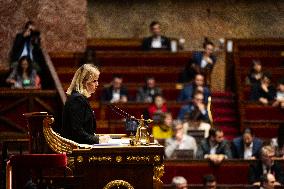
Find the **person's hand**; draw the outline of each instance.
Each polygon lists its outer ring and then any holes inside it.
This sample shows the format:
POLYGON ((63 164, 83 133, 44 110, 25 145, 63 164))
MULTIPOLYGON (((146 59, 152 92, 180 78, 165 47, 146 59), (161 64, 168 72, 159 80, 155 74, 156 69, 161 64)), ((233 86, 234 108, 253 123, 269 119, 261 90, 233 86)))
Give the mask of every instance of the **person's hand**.
POLYGON ((126 103, 127 101, 127 97, 126 96, 122 96, 120 100, 120 102, 126 103))
POLYGON ((249 157, 248 160, 256 160, 256 157, 252 156, 253 157, 249 157))
POLYGON ((260 182, 256 182, 252 184, 254 185, 252 186, 260 186, 260 182))
POLYGON ((29 29, 27 29, 23 34, 24 37, 27 37, 31 35, 31 30, 29 29))
POLYGON ((266 92, 270 91, 268 89, 268 85, 266 83, 262 83, 261 86, 262 89, 266 92))
POLYGON ((280 183, 276 181, 274 184, 274 186, 281 186, 281 184, 280 183))
POLYGON ((269 102, 266 98, 261 97, 260 99, 259 97, 259 101, 263 104, 267 105, 269 102))
POLYGON ((109 139, 110 141, 110 136, 108 135, 101 135, 103 136, 99 136, 99 141, 100 145, 102 143, 108 143, 109 139))
POLYGON ((8 79, 7 82, 13 84, 17 83, 16 82, 16 80, 12 79, 8 79))
POLYGON ((196 104, 198 108, 200 111, 204 111, 205 109, 205 104, 201 103, 198 103, 196 104))
POLYGON ((213 60, 209 57, 206 57, 205 59, 208 64, 213 64, 213 60))

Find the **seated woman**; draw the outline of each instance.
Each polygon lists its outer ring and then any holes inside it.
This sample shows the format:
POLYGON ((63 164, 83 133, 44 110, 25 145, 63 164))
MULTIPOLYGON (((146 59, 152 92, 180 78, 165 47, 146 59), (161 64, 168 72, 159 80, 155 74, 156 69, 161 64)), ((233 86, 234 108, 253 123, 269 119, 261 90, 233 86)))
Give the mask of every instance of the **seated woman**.
POLYGON ((254 60, 252 61, 252 65, 251 69, 246 78, 246 84, 249 85, 254 85, 260 82, 260 80, 263 74, 262 67, 260 60, 254 60))
POLYGON ((157 124, 153 126, 152 130, 152 134, 155 139, 164 139, 171 138, 173 133, 172 128, 173 130, 173 121, 172 114, 169 112, 165 112, 167 113, 162 114, 161 118, 162 122, 157 124))
POLYGON ((7 83, 11 85, 12 88, 23 89, 40 89, 41 87, 40 83, 40 79, 35 69, 33 69, 32 64, 32 62, 30 58, 26 56, 24 56, 19 59, 17 67, 14 69, 6 80, 7 83))
POLYGON ((64 106, 63 113, 63 120, 62 131, 61 133, 63 137, 70 139, 78 143, 85 144, 106 143, 109 139, 108 135, 103 136, 99 136, 95 134, 96 126, 96 120, 94 112, 88 100, 95 91, 99 84, 98 83, 99 75, 100 73, 97 67, 92 64, 84 64, 77 70, 68 89, 66 93, 69 95, 67 100, 64 106))
POLYGON ((167 112, 167 106, 164 99, 161 95, 156 95, 154 98, 154 102, 153 104, 149 106, 148 111, 149 117, 155 121, 156 118, 160 117, 160 115, 166 112, 167 112))
POLYGON ((277 90, 275 98, 275 102, 273 104, 274 107, 279 107, 283 109, 284 109, 284 78, 283 78, 279 80, 278 83, 277 90))
POLYGON ((271 75, 268 73, 264 73, 261 78, 260 83, 256 83, 258 84, 252 86, 251 97, 249 98, 253 101, 257 101, 264 105, 268 105, 273 99, 274 101, 275 95, 275 89, 271 84, 271 75))

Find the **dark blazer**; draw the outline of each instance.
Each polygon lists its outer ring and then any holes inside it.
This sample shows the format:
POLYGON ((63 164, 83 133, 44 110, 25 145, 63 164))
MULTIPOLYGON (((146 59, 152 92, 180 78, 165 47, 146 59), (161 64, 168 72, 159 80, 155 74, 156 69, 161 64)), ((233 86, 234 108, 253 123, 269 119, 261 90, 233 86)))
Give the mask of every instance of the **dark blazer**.
POLYGON ((147 100, 151 99, 150 103, 154 101, 154 97, 157 95, 162 95, 162 91, 159 87, 155 87, 152 89, 151 89, 146 86, 142 87, 140 87, 137 92, 136 99, 137 102, 150 102, 147 100), (151 90, 153 90, 153 94, 151 94, 151 90))
MULTIPOLYGON (((204 157, 206 154, 210 154, 210 147, 209 140, 210 139, 206 138, 202 140, 198 148, 196 156, 199 159, 204 159, 204 157)), ((223 140, 218 146, 216 150, 216 154, 222 154, 226 155, 228 159, 232 158, 232 154, 228 143, 226 140, 223 140)))
MULTIPOLYGON (((191 101, 195 92, 196 87, 195 83, 191 83, 187 85, 184 85, 186 86, 182 89, 177 101, 182 102, 184 102, 191 101)), ((203 93, 204 97, 204 101, 207 105, 208 99, 209 95, 210 97, 210 92, 209 88, 205 86, 204 89, 203 93)))
POLYGON ((268 92, 264 91, 261 86, 261 83, 260 82, 252 86, 250 100, 254 101, 258 101, 261 97, 265 98, 270 101, 274 99, 276 94, 276 90, 275 89, 271 84, 268 88, 268 92))
MULTIPOLYGON (((244 157, 244 148, 243 137, 238 137, 233 140, 231 144, 232 150, 233 158, 243 159, 244 157)), ((259 158, 261 147, 262 147, 263 141, 255 137, 254 136, 253 141, 252 156, 259 158)))
MULTIPOLYGON (((153 36, 145 38, 144 37, 142 44, 142 50, 146 51, 153 50, 153 48, 151 47, 153 36)), ((161 38, 162 48, 160 49, 169 50, 171 49, 170 40, 170 39, 164 36, 161 36, 161 38)))
MULTIPOLYGON (((113 97, 113 87, 112 85, 109 87, 107 87, 103 89, 101 97, 101 101, 107 101, 109 102, 113 97)), ((128 97, 128 92, 126 87, 122 86, 120 90, 120 96, 124 96, 128 97)))
POLYGON ((17 62, 20 57, 24 48, 26 42, 29 43, 30 43, 30 39, 32 38, 28 37, 24 37, 23 34, 24 33, 18 33, 16 36, 16 37, 13 44, 12 49, 10 53, 10 61, 13 62, 17 62))
MULTIPOLYGON (((249 184, 252 184, 256 182, 260 182, 260 179, 263 174, 263 169, 261 160, 260 160, 255 163, 250 165, 249 170, 248 180, 249 184)), ((279 164, 276 162, 275 161, 271 168, 271 172, 275 177, 276 181, 281 182, 279 183, 284 184, 284 174, 280 164, 279 164)))
POLYGON ((96 119, 93 111, 86 97, 85 97, 77 92, 73 92, 71 96, 69 96, 64 106, 63 112, 63 116, 62 135, 64 137, 72 140, 78 143, 85 144, 90 144, 99 143, 99 137, 94 134, 96 129, 96 119))
MULTIPOLYGON (((201 63, 203 58, 203 52, 201 51, 197 51, 199 52, 194 52, 192 58, 192 62, 196 64, 200 67, 201 67, 201 63)), ((213 65, 207 65, 212 69, 215 64, 217 59, 216 56, 212 55, 209 57, 212 59, 213 63, 213 65)))
POLYGON ((200 121, 209 122, 209 118, 207 110, 205 108, 205 114, 204 114, 199 110, 197 106, 192 103, 190 103, 190 104, 182 106, 179 112, 178 117, 179 120, 184 120, 187 114, 189 115, 190 120, 195 121, 200 121))

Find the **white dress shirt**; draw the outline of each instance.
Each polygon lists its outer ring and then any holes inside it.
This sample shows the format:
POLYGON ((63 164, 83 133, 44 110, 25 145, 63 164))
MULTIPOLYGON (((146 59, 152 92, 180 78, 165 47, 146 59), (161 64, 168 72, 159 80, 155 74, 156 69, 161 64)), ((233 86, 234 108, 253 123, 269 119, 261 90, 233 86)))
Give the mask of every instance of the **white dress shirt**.
POLYGON ((154 48, 161 48, 162 46, 162 44, 161 37, 159 36, 152 39, 151 47, 154 48))
POLYGON ((248 159, 252 157, 253 143, 251 143, 250 146, 248 146, 244 145, 244 159, 248 159))

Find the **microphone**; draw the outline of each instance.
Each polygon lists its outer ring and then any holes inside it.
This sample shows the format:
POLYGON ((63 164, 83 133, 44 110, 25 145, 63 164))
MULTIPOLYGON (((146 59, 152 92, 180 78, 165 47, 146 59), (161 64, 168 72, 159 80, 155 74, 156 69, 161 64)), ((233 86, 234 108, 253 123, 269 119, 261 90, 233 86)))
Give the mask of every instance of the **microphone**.
POLYGON ((108 104, 108 107, 114 112, 118 115, 126 119, 125 124, 125 129, 126 131, 131 133, 131 134, 135 133, 138 127, 138 122, 139 120, 125 111, 116 106, 112 104, 108 104))

